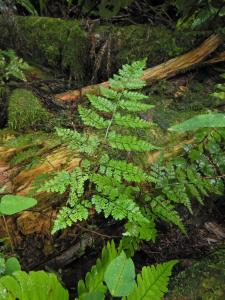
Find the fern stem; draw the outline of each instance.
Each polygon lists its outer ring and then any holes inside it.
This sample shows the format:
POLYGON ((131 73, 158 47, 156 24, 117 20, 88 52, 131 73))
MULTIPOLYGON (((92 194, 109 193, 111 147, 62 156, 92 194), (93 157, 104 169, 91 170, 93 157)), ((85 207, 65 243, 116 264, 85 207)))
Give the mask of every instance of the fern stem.
POLYGON ((121 95, 119 95, 119 97, 117 101, 117 104, 116 104, 114 109, 112 115, 110 122, 106 130, 106 134, 105 135, 104 140, 105 142, 108 136, 109 130, 111 128, 114 118, 114 116, 117 110, 118 105, 121 99, 121 95))

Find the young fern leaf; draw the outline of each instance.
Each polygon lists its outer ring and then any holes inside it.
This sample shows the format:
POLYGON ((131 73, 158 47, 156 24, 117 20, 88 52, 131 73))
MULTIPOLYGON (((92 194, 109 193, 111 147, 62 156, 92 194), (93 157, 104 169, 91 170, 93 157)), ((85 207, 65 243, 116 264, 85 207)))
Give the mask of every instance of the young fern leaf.
POLYGON ((172 269, 177 262, 176 259, 168 262, 157 265, 158 266, 144 267, 142 269, 141 274, 138 274, 137 279, 137 283, 133 291, 127 298, 123 298, 123 300, 160 300, 162 299, 164 294, 168 291, 168 285, 169 279, 171 275, 172 269))
POLYGON ((124 135, 117 134, 116 132, 110 132, 110 133, 108 136, 108 142, 111 147, 117 149, 127 151, 135 151, 139 152, 150 151, 154 150, 159 149, 159 148, 149 143, 144 140, 138 139, 136 136, 124 135))
POLYGON ((81 117, 83 122, 85 125, 93 127, 97 129, 105 129, 109 126, 110 122, 109 120, 106 120, 91 109, 87 109, 81 106, 79 106, 78 109, 80 116, 81 117))
POLYGON ((134 89, 132 90, 144 88, 142 87, 146 86, 144 81, 140 79, 143 74, 143 69, 145 65, 146 61, 142 60, 143 61, 138 61, 133 63, 130 65, 123 65, 121 69, 119 70, 119 74, 114 75, 112 79, 109 80, 110 86, 114 89, 134 89))

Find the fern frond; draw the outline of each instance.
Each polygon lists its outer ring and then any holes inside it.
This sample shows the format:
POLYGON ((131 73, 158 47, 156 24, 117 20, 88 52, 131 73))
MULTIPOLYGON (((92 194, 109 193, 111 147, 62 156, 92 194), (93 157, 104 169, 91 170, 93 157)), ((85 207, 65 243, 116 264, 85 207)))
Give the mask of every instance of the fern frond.
POLYGON ((129 128, 138 128, 136 129, 149 128, 151 125, 151 123, 145 120, 140 118, 141 117, 136 117, 132 115, 121 115, 120 113, 116 113, 114 117, 114 122, 118 125, 122 127, 129 128))
POLYGON ((145 60, 141 60, 143 61, 138 61, 133 63, 130 65, 123 65, 121 69, 119 70, 119 74, 114 75, 112 79, 109 80, 110 86, 114 89, 140 89, 145 86, 145 81, 144 81, 140 79, 143 74, 143 69, 145 66, 145 60))
POLYGON ((85 134, 80 134, 78 131, 69 129, 57 128, 56 129, 57 135, 61 138, 62 142, 67 144, 69 149, 74 150, 78 152, 84 153, 91 154, 95 152, 100 142, 97 136, 93 135, 89 136, 85 134))
POLYGON ((137 222, 138 224, 142 222, 144 223, 148 223, 147 219, 141 214, 140 209, 134 201, 133 199, 130 199, 123 195, 121 195, 117 197, 112 200, 112 198, 96 195, 92 197, 92 204, 95 205, 96 210, 98 213, 103 212, 106 218, 110 216, 110 215, 116 220, 122 220, 127 219, 131 221, 132 222, 137 222))
POLYGON ((116 105, 111 101, 103 97, 90 94, 85 95, 87 96, 93 107, 97 110, 101 112, 105 112, 112 113, 115 109, 116 105))
POLYGON ((148 241, 152 240, 154 243, 156 236, 157 232, 154 220, 152 219, 148 219, 148 222, 135 222, 137 223, 132 222, 128 222, 125 226, 126 232, 122 234, 126 237, 135 238, 136 238, 140 240, 144 240, 148 241))
POLYGON ((85 125, 93 127, 97 129, 105 129, 109 126, 110 122, 109 120, 106 120, 91 109, 87 109, 81 106, 78 106, 78 110, 81 118, 82 118, 82 120, 85 125))
POLYGON ((119 96, 118 95, 117 91, 114 90, 109 88, 100 87, 100 91, 102 96, 106 97, 106 98, 114 100, 115 99, 119 96))
POLYGON ((146 59, 144 59, 142 60, 136 61, 131 64, 127 64, 123 65, 121 69, 118 71, 119 75, 123 78, 129 78, 131 77, 139 79, 143 74, 143 69, 145 68, 146 64, 146 59))
POLYGON ((152 199, 150 203, 152 210, 153 214, 158 217, 165 220, 165 221, 170 222, 174 224, 184 233, 186 233, 186 231, 181 219, 174 207, 174 206, 163 198, 163 196, 158 196, 153 199, 152 199))
POLYGON ((124 110, 126 110, 132 112, 141 112, 146 111, 154 107, 154 105, 153 105, 142 103, 133 102, 125 100, 121 100, 119 104, 119 107, 123 109, 124 110))
POLYGON ((86 220, 88 217, 88 209, 90 206, 90 202, 88 201, 82 201, 82 205, 81 203, 77 203, 76 206, 72 208, 67 206, 66 207, 62 207, 57 215, 57 217, 55 221, 54 220, 54 225, 52 230, 52 234, 53 234, 58 231, 66 228, 71 226, 78 221, 86 220), (85 205, 86 203, 86 207, 85 205))
POLYGON ((152 145, 144 140, 139 139, 135 136, 125 135, 120 135, 115 132, 111 132, 108 137, 108 139, 109 145, 113 148, 121 150, 130 151, 138 151, 136 152, 150 151, 155 150, 160 148, 157 147, 152 145))
POLYGON ((90 179, 92 182, 96 184, 97 191, 103 193, 101 194, 110 196, 110 199, 114 199, 118 197, 122 194, 128 198, 132 197, 135 192, 139 191, 139 188, 131 186, 127 186, 119 182, 119 181, 112 177, 105 176, 98 174, 93 174, 90 179))
POLYGON ((127 300, 161 300, 163 296, 168 290, 168 286, 169 278, 171 275, 172 269, 177 262, 176 260, 173 260, 168 262, 157 265, 158 266, 144 267, 142 269, 141 274, 138 274, 137 279, 137 283, 132 293, 127 298, 127 300))
POLYGON ((125 90, 121 92, 121 98, 122 100, 126 100, 132 102, 140 101, 141 100, 142 100, 150 98, 146 95, 142 93, 134 91, 125 90))
POLYGON ((187 207, 190 213, 192 213, 191 201, 187 193, 185 185, 182 183, 183 184, 179 184, 175 185, 172 189, 169 185, 166 185, 162 190, 162 192, 166 195, 169 200, 174 202, 176 203, 180 203, 187 207))
POLYGON ((110 86, 114 89, 131 89, 135 90, 136 89, 140 89, 144 87, 145 86, 145 82, 140 79, 132 78, 123 78, 117 75, 114 75, 113 79, 111 79, 109 80, 110 86))
POLYGON ((41 192, 43 191, 52 192, 56 192, 62 194, 66 191, 70 184, 70 174, 66 171, 60 171, 62 172, 58 172, 54 177, 54 178, 44 183, 42 187, 37 191, 41 192))
POLYGON ((114 259, 120 254, 120 250, 117 250, 113 241, 107 243, 107 245, 103 248, 101 258, 97 258, 96 265, 92 266, 91 271, 86 274, 85 279, 86 280, 80 280, 78 283, 78 292, 79 300, 84 299, 84 298, 89 296, 89 299, 92 299, 91 296, 93 293, 98 291, 102 293, 102 299, 105 293, 106 293, 107 289, 106 285, 104 283, 104 274, 108 266, 111 262, 114 259))
POLYGON ((106 156, 106 155, 101 158, 100 163, 100 167, 99 172, 104 175, 104 174, 108 176, 113 177, 120 181, 121 179, 122 178, 129 182, 144 182, 148 179, 148 175, 141 168, 137 166, 132 163, 127 163, 126 161, 122 160, 113 160, 106 156))

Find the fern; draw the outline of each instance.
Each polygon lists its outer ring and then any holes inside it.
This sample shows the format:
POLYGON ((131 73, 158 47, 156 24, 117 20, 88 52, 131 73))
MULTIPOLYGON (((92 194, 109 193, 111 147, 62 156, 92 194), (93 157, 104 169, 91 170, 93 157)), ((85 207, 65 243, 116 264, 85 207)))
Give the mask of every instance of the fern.
POLYGON ((106 112, 111 113, 115 110, 116 106, 116 105, 109 100, 103 97, 93 95, 89 94, 87 94, 87 96, 90 102, 95 109, 101 112, 106 112))
MULTIPOLYGON (((67 205, 62 207, 55 222, 52 232, 71 226, 74 222, 87 219, 88 215, 88 209, 93 205, 97 212, 102 213, 107 217, 111 216, 116 220, 127 220, 139 229, 134 233, 136 237, 144 237, 148 240, 155 238, 155 229, 153 221, 147 218, 144 211, 141 210, 137 202, 137 197, 140 192, 139 184, 149 182, 149 176, 144 172, 143 168, 121 158, 121 153, 131 151, 135 154, 157 149, 157 147, 150 144, 145 135, 142 131, 142 139, 139 138, 139 131, 144 129, 150 128, 153 124, 145 120, 139 114, 140 111, 145 111, 153 106, 142 102, 148 98, 143 94, 134 90, 139 89, 145 85, 144 81, 140 79, 143 73, 143 68, 145 64, 144 59, 131 65, 124 65, 119 74, 114 76, 110 81, 110 88, 100 88, 101 95, 99 96, 88 94, 87 97, 90 102, 90 109, 80 105, 78 111, 83 123, 91 129, 87 133, 57 128, 56 130, 63 143, 66 143, 70 149, 75 150, 83 154, 83 158, 87 157, 89 167, 85 169, 84 164, 71 173, 65 172, 60 172, 42 187, 41 191, 45 190, 49 192, 69 193, 67 205), (134 131, 133 135, 127 135, 127 131, 130 127, 134 131), (114 159, 111 159, 110 155, 114 150, 114 159), (90 190, 84 190, 85 184, 90 190), (130 112, 130 114, 124 114, 125 110, 130 112)), ((126 234, 131 236, 133 231, 127 229, 126 234)))
POLYGON ((123 251, 121 251, 124 246, 122 242, 117 250, 113 241, 107 244, 103 249, 101 258, 97 259, 96 265, 92 267, 91 271, 86 274, 85 280, 80 280, 78 283, 78 292, 79 300, 86 299, 105 299, 105 295, 108 287, 112 293, 114 291, 114 296, 129 295, 121 299, 126 300, 139 300, 144 299, 148 300, 151 299, 160 300, 167 290, 168 282, 172 269, 177 262, 176 260, 154 266, 148 267, 143 267, 141 274, 138 274, 137 281, 133 289, 132 287, 134 280, 134 265, 131 259, 126 257, 123 251), (121 265, 117 266, 119 261, 121 265), (118 282, 118 278, 120 278, 120 282, 118 282), (115 289, 111 288, 115 286, 115 289))
POLYGON ((186 231, 182 222, 182 221, 175 208, 172 204, 161 196, 157 196, 156 198, 151 200, 151 204, 150 204, 152 212, 156 216, 161 218, 168 222, 172 223, 178 226, 183 233, 187 232, 186 231))
POLYGON ((124 135, 117 134, 116 132, 111 132, 108 137, 108 141, 110 146, 113 148, 121 150, 130 151, 135 151, 139 152, 150 151, 158 149, 158 147, 153 146, 153 145, 146 141, 138 138, 136 136, 124 135))
POLYGON ((99 144, 99 140, 97 136, 93 135, 94 136, 88 136, 87 134, 83 134, 83 135, 76 131, 75 130, 67 129, 56 128, 56 131, 59 137, 61 138, 62 142, 67 144, 69 149, 74 150, 78 151, 76 152, 86 153, 90 155, 96 151, 99 144))
POLYGON ((95 208, 97 213, 102 213, 106 218, 111 216, 116 220, 123 220, 125 224, 124 237, 132 239, 156 240, 156 220, 162 220, 177 225, 184 234, 186 230, 176 209, 176 204, 182 204, 192 213, 192 198, 197 199, 202 205, 208 193, 220 193, 223 185, 220 178, 212 179, 206 179, 210 176, 217 176, 217 169, 225 170, 224 149, 220 146, 225 139, 223 133, 208 130, 199 137, 191 150, 184 149, 184 156, 166 162, 161 159, 151 166, 144 166, 146 153, 160 148, 149 142, 147 131, 153 124, 143 119, 140 112, 148 110, 151 106, 144 102, 149 98, 139 91, 146 83, 140 79, 143 73, 144 59, 131 65, 126 65, 110 80, 108 88, 101 87, 99 96, 88 94, 89 108, 79 105, 78 110, 82 121, 88 128, 81 132, 64 129, 57 129, 57 133, 61 140, 71 149, 81 153, 82 157, 82 165, 71 172, 60 172, 52 179, 43 186, 41 190, 45 190, 51 192, 68 193, 68 199, 65 205, 61 208, 53 228, 53 232, 70 226, 75 222, 87 219, 90 207, 95 208), (198 152, 198 159, 193 158, 198 152))
POLYGON ((105 155, 101 157, 100 162, 99 172, 104 175, 105 174, 106 176, 113 177, 119 181, 123 179, 129 182, 145 182, 148 178, 148 176, 141 167, 137 166, 132 163, 127 163, 126 161, 122 160, 116 160, 110 159, 108 155, 105 155))
POLYGON ((170 278, 172 269, 177 262, 178 261, 172 261, 165 263, 156 266, 147 267, 143 267, 141 272, 142 273, 138 275, 137 279, 137 283, 135 287, 133 292, 125 299, 129 300, 147 300, 151 299, 154 300, 158 300, 162 299, 163 295, 167 292, 168 288, 167 289, 169 279, 170 278))
POLYGON ((115 124, 121 126, 125 127, 126 128, 148 128, 152 125, 150 123, 138 117, 134 117, 131 115, 121 115, 120 113, 116 113, 114 117, 115 124))
POLYGON ((109 120, 105 120, 103 117, 99 116, 96 112, 91 109, 87 109, 81 106, 79 106, 78 109, 80 116, 81 117, 83 122, 85 125, 93 127, 97 129, 103 129, 108 127, 109 125, 109 120))
MULTIPOLYGON (((95 266, 92 266, 91 271, 86 274, 85 279, 86 280, 80 280, 78 283, 78 295, 80 300, 84 299, 85 295, 93 295, 93 293, 98 292, 100 292, 102 296, 106 293, 107 289, 107 288, 103 281, 104 277, 104 274, 110 262, 118 256, 121 250, 117 250, 113 241, 110 243, 108 242, 106 246, 103 248, 101 257, 100 259, 98 258, 95 266)), ((99 299, 101 299, 100 296, 99 299)))

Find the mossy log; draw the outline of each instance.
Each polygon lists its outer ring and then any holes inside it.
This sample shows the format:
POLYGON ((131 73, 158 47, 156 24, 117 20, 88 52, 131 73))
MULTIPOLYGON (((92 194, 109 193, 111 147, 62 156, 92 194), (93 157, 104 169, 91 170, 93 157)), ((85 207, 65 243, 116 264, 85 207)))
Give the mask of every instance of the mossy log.
POLYGON ((53 69, 58 73, 59 71, 68 73, 77 80, 81 80, 83 85, 90 80, 97 68, 97 78, 101 80, 113 74, 122 64, 131 62, 140 58, 147 58, 149 67, 161 63, 188 51, 194 48, 199 41, 204 39, 208 36, 208 32, 195 32, 189 31, 182 32, 169 29, 164 26, 155 26, 143 24, 138 24, 126 26, 100 25, 90 20, 86 22, 79 20, 65 20, 57 18, 53 18, 33 16, 15 16, 10 20, 0 15, 0 48, 5 49, 11 48, 16 50, 22 57, 35 63, 47 66, 53 69), (96 65, 100 63, 100 67, 96 65))
MULTIPOLYGON (((211 36, 206 40, 197 48, 192 50, 187 53, 172 59, 166 62, 151 68, 145 70, 142 79, 146 81, 149 84, 157 80, 168 78, 170 78, 179 73, 192 68, 204 62, 204 59, 217 48, 223 41, 223 37, 217 34, 211 36)), ((109 82, 104 82, 99 84, 88 86, 80 89, 59 94, 55 96, 57 100, 62 101, 75 101, 83 95, 87 93, 99 93, 100 87, 109 87, 109 82)), ((220 61, 225 60, 224 52, 218 56, 214 59, 209 60, 209 63, 215 63, 220 61)))

